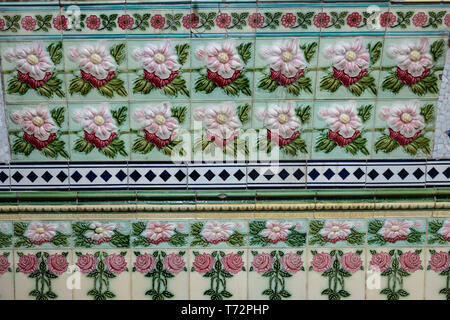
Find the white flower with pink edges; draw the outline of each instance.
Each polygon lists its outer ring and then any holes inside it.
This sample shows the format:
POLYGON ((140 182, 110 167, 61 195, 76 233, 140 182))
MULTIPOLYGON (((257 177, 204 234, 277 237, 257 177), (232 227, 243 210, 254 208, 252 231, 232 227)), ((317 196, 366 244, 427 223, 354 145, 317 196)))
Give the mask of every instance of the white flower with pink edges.
POLYGON ((165 41, 163 44, 159 45, 149 43, 143 49, 135 49, 132 56, 141 63, 144 69, 144 78, 159 89, 172 82, 174 78, 178 75, 178 71, 182 66, 177 62, 178 57, 170 41, 165 41))
POLYGON ((410 227, 412 226, 411 222, 394 219, 386 220, 383 226, 379 231, 379 232, 383 237, 384 240, 389 242, 394 243, 400 240, 405 240, 410 232, 410 227))
POLYGON ((380 116, 387 121, 388 127, 389 125, 390 138, 396 140, 401 145, 406 145, 410 143, 420 135, 425 126, 424 119, 420 114, 419 101, 415 100, 408 103, 395 104, 390 107, 383 107, 380 112, 380 116))
POLYGON ((335 243, 338 241, 342 241, 346 240, 351 231, 352 224, 345 221, 329 220, 325 222, 323 227, 319 232, 322 236, 325 241, 335 243))
POLYGON ((445 220, 442 227, 438 230, 438 233, 442 235, 442 236, 445 240, 450 241, 450 218, 449 220, 445 220))
POLYGON ((221 104, 213 106, 209 106, 205 108, 196 108, 194 115, 195 119, 202 122, 205 127, 207 140, 212 141, 219 147, 225 147, 228 143, 233 142, 240 132, 241 123, 237 115, 235 106, 233 102, 225 102, 221 104))
POLYGON ((294 226, 292 223, 288 222, 283 222, 272 220, 270 220, 266 222, 266 229, 262 230, 260 233, 262 236, 268 239, 268 241, 274 244, 280 241, 285 241, 289 233, 289 229, 294 226))
POLYGON ((149 242, 154 244, 158 244, 162 242, 168 242, 172 236, 175 232, 176 226, 174 223, 169 223, 153 221, 148 223, 145 230, 140 234, 149 242))
POLYGON ((171 107, 170 103, 165 102, 159 105, 149 105, 144 109, 135 110, 134 116, 135 120, 143 125, 144 125, 143 131, 145 135, 146 140, 154 144, 159 148, 162 148, 166 146, 175 138, 178 127, 178 121, 171 116, 171 107))
POLYGON ((112 237, 116 228, 114 224, 110 223, 103 223, 96 221, 95 221, 90 224, 89 228, 90 230, 85 233, 85 236, 92 242, 98 245, 102 243, 103 242, 109 242, 111 237, 112 237))
POLYGON ((205 225, 200 233, 206 241, 211 243, 216 244, 220 242, 226 242, 233 233, 233 229, 235 228, 235 224, 230 222, 223 223, 218 221, 208 221, 205 225))
POLYGON ((56 235, 57 225, 52 223, 47 223, 49 224, 38 222, 32 222, 24 232, 24 236, 33 244, 40 245, 47 242, 51 242, 52 238, 56 235))
POLYGON ((208 78, 214 82, 220 87, 226 86, 236 79, 240 74, 240 70, 242 70, 244 65, 239 56, 234 43, 232 40, 227 40, 222 43, 212 42, 205 47, 199 48, 196 52, 197 57, 206 64, 208 78))
POLYGON ((329 126, 329 138, 334 141, 341 147, 350 143, 359 136, 362 127, 362 123, 357 114, 357 105, 355 101, 349 101, 345 104, 333 104, 327 108, 322 108, 319 112, 319 116, 325 120, 329 126))
POLYGON ((260 52, 262 57, 270 64, 270 75, 271 79, 276 81, 281 85, 290 85, 302 75, 306 66, 306 63, 303 51, 299 49, 298 39, 292 39, 284 41, 277 42, 268 47, 262 47, 260 52))
POLYGON ((258 112, 258 116, 263 122, 267 130, 267 136, 268 140, 272 141, 281 146, 287 145, 298 137, 300 133, 301 124, 296 115, 294 103, 290 102, 279 104, 269 104, 266 109, 262 109, 258 112))
POLYGON ((388 50, 388 54, 397 62, 397 77, 408 86, 414 85, 430 73, 430 68, 434 65, 433 59, 430 53, 430 46, 427 38, 424 37, 417 41, 412 40, 404 41, 400 43, 391 45, 388 50))
POLYGON ((369 52, 365 47, 362 39, 358 37, 353 41, 340 41, 333 45, 327 47, 324 53, 327 58, 330 59, 333 64, 333 77, 341 81, 345 87, 352 85, 361 79, 369 71, 367 70, 370 60, 369 52))

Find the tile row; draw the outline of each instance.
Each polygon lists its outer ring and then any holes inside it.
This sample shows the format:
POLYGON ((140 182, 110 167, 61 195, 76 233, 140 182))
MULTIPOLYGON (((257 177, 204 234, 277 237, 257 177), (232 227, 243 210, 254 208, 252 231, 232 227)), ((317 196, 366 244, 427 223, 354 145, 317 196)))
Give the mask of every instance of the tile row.
POLYGON ((421 300, 450 299, 449 278, 450 251, 446 248, 438 247, 420 248, 408 246, 392 248, 374 248, 367 251, 347 248, 326 248, 302 250, 288 249, 260 249, 250 250, 216 249, 182 250, 178 249, 142 250, 83 249, 79 250, 0 250, 0 299, 20 299, 47 300, 51 299, 80 300, 108 300, 112 299, 155 300, 177 299, 214 300, 250 300, 315 299, 400 300, 406 299, 421 300))
POLYGON ((308 188, 363 187, 367 188, 400 186, 407 187, 449 187, 450 163, 447 159, 439 161, 381 161, 319 162, 315 161, 301 162, 243 163, 183 163, 179 164, 169 163, 120 163, 116 164, 80 163, 35 165, 27 163, 13 163, 9 165, 0 165, 0 190, 42 190, 56 189, 60 190, 99 189, 180 189, 229 188, 249 189, 286 187, 293 188, 308 188))
POLYGON ((231 221, 215 220, 165 220, 75 221, 0 221, 0 248, 30 249, 35 248, 187 248, 262 248, 266 247, 283 248, 325 247, 406 246, 422 246, 427 245, 450 246, 450 219, 440 218, 385 218, 363 220, 352 219, 268 220, 235 220, 231 221))

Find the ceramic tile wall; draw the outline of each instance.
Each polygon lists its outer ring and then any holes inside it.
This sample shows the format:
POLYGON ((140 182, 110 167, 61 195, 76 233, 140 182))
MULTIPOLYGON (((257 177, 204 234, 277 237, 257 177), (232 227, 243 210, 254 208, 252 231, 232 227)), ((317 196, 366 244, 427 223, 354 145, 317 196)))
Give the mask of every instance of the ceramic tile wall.
POLYGON ((389 299, 449 299, 450 223, 448 218, 391 218, 378 219, 218 220, 152 220, 12 221, 0 223, 0 299, 144 299, 160 300, 165 299, 273 299, 389 299))

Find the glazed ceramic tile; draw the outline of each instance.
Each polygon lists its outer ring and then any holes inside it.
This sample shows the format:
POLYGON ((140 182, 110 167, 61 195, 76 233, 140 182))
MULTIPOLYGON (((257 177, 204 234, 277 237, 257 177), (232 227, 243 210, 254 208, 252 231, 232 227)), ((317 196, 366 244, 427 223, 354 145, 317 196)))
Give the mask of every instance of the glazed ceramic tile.
POLYGON ((425 245, 425 237, 426 223, 425 219, 416 219, 412 218, 410 219, 372 219, 368 221, 368 245, 373 246, 404 246, 408 244, 418 246, 425 245))
POLYGON ((65 221, 25 221, 19 222, 17 221, 13 223, 14 233, 14 237, 13 239, 15 248, 43 248, 41 250, 53 248, 68 248, 72 246, 71 237, 72 230, 69 222, 65 221))
POLYGON ((131 247, 139 247, 178 248, 183 248, 188 246, 189 242, 189 224, 185 221, 169 221, 147 220, 140 221, 132 222, 131 247))
POLYGON ((450 300, 450 290, 449 286, 450 280, 449 281, 450 273, 449 271, 450 267, 450 251, 445 249, 439 248, 435 248, 431 249, 428 249, 426 253, 427 260, 426 263, 427 267, 426 276, 425 299, 430 300, 439 300, 441 299, 450 300))
POLYGON ((305 255, 303 250, 287 249, 277 250, 262 249, 258 250, 251 250, 249 254, 248 291, 248 300, 261 300, 265 299, 274 300, 290 299, 299 300, 306 300, 306 286, 305 255))
POLYGON ((444 7, 440 6, 436 6, 412 8, 404 8, 398 5, 392 5, 390 9, 391 17, 387 30, 389 32, 395 32, 407 28, 412 31, 435 31, 440 30, 447 31, 449 22, 448 10, 444 7))
POLYGON ((13 258, 14 260, 13 251, 0 251, 0 300, 14 300, 14 278, 13 267, 14 265, 13 258))
POLYGON ((149 299, 156 300, 164 300, 168 299, 181 300, 187 300, 189 296, 189 273, 187 267, 189 264, 187 250, 148 250, 134 251, 132 260, 133 270, 131 277, 132 285, 132 300, 145 300, 149 299))
POLYGON ((105 221, 76 221, 72 222, 73 238, 75 248, 126 248, 130 247, 130 222, 126 221, 105 221))
POLYGON ((169 165, 162 163, 151 164, 130 164, 128 167, 129 183, 134 185, 138 188, 166 188, 177 189, 175 188, 185 189, 187 182, 187 165, 178 163, 169 165))
POLYGON ((365 245, 366 231, 366 222, 362 220, 346 220, 337 219, 333 220, 309 220, 309 245, 315 247, 324 247, 329 246, 333 247, 354 246, 361 246, 365 245))
POLYGON ((420 162, 393 162, 389 161, 375 162, 372 161, 367 163, 367 185, 371 186, 392 185, 390 186, 413 185, 421 186, 425 183, 426 163, 420 162))
POLYGON ((4 249, 11 248, 12 248, 13 236, 13 226, 11 221, 1 221, 0 224, 0 248, 4 249))
POLYGON ((306 246, 306 240, 307 220, 251 220, 249 223, 249 244, 253 247, 287 247, 298 248, 306 246))
POLYGON ((199 300, 240 300, 247 299, 247 251, 231 250, 205 250, 191 250, 191 258, 190 283, 196 283, 196 285, 190 287, 190 299, 199 300))
POLYGON ((70 189, 83 188, 90 186, 95 186, 98 188, 122 188, 128 185, 128 170, 119 164, 103 164, 100 166, 97 164, 82 164, 70 166, 69 171, 70 189))
POLYGON ((72 255, 70 250, 47 250, 43 251, 31 250, 15 250, 15 299, 22 300, 51 300, 55 299, 72 300, 72 288, 67 286, 67 281, 70 276, 70 267, 72 264, 72 255))
POLYGON ((427 186, 438 186, 445 185, 446 181, 450 178, 450 170, 448 170, 448 166, 446 166, 447 162, 445 161, 427 161, 427 171, 426 180, 427 186))
POLYGON ((6 10, 2 8, 2 14, 0 24, 2 27, 0 31, 2 35, 28 35, 49 34, 56 35, 61 34, 57 17, 59 13, 59 7, 56 5, 43 6, 45 7, 35 6, 29 9, 28 7, 18 11, 16 10, 6 10))
POLYGON ((310 250, 309 253, 308 283, 315 283, 308 286, 308 299, 314 300, 323 299, 333 300, 350 299, 361 300, 365 298, 364 281, 364 255, 363 250, 349 249, 321 249, 319 250, 310 250))
POLYGON ((261 164, 247 167, 248 176, 247 179, 247 185, 252 188, 280 185, 288 185, 292 187, 306 187, 306 162, 284 163, 286 162, 280 163, 276 162, 272 164, 261 164))
POLYGON ((79 283, 79 289, 74 289, 73 292, 74 299, 79 300, 107 300, 111 299, 122 300, 129 300, 131 297, 131 275, 130 277, 131 268, 130 253, 126 251, 116 250, 79 250, 74 249, 74 259, 77 270, 81 273, 79 283))
POLYGON ((228 188, 245 188, 246 184, 246 170, 245 165, 241 164, 233 165, 229 163, 206 167, 203 165, 197 165, 195 164, 189 165, 188 172, 188 183, 190 188, 210 188, 214 186, 220 187, 225 186, 228 188))
POLYGON ((307 176, 306 178, 308 187, 312 188, 317 187, 323 187, 350 186, 354 187, 358 185, 363 186, 366 181, 366 163, 358 162, 322 162, 312 161, 308 162, 307 171, 307 176))
POLYGON ((406 248, 388 249, 390 248, 369 249, 366 277, 367 286, 366 293, 366 299, 375 300, 413 300, 424 299, 424 278, 425 274, 424 269, 425 263, 424 259, 425 255, 424 249, 406 248))
POLYGON ((430 218, 428 220, 428 231, 427 236, 428 234, 427 244, 437 246, 439 245, 448 246, 450 242, 450 219, 430 218))
POLYGON ((218 248, 235 247, 244 247, 247 245, 248 241, 247 235, 248 229, 247 221, 231 221, 214 220, 210 221, 192 221, 190 224, 191 247, 214 247, 218 248))
POLYGON ((5 191, 9 191, 11 184, 10 178, 10 174, 9 165, 0 165, 0 190, 5 191))

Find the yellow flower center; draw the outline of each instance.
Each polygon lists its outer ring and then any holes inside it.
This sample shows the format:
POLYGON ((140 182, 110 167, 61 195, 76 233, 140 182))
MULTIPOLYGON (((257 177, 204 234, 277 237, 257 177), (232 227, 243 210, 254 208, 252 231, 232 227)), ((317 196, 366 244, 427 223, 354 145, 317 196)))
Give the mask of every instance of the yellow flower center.
POLYGON ((401 119, 404 123, 408 123, 412 121, 412 117, 409 113, 406 112, 402 113, 401 118, 401 119))
POLYGON ((226 123, 228 119, 227 115, 226 115, 222 113, 220 113, 217 117, 216 119, 219 124, 224 124, 226 123))
POLYGON ((421 53, 415 50, 413 50, 410 54, 409 56, 411 61, 415 61, 413 62, 420 60, 421 56, 421 53))
POLYGON ((164 230, 160 227, 157 227, 153 230, 157 233, 160 233, 164 230))
POLYGON ((401 228, 399 226, 395 225, 396 226, 392 226, 391 229, 393 231, 397 231, 401 228))
POLYGON ((351 61, 350 62, 355 60, 356 58, 356 53, 353 51, 349 51, 347 52, 345 57, 347 61, 351 61))
POLYGON ((229 58, 228 54, 224 52, 221 52, 218 56, 218 58, 219 62, 224 63, 228 62, 229 58))
POLYGON ((337 226, 333 226, 332 229, 333 232, 337 232, 341 229, 337 226))
POLYGON ((221 232, 221 228, 220 227, 216 227, 212 230, 216 233, 220 233, 221 232))
POLYGON ((38 57, 36 55, 32 54, 30 54, 27 58, 27 62, 31 65, 36 65, 39 61, 38 57))
POLYGON ((349 122, 350 120, 350 116, 348 114, 344 113, 342 115, 341 113, 339 120, 340 118, 340 122, 345 124, 349 122))
POLYGON ((95 124, 99 126, 104 124, 104 122, 105 122, 103 117, 99 115, 97 115, 94 119, 95 124))
POLYGON ((99 234, 103 233, 104 231, 105 230, 101 227, 97 227, 95 230, 96 233, 99 234))
POLYGON ((288 120, 288 116, 286 114, 282 113, 278 116, 278 120, 281 124, 285 124, 288 120))
POLYGON ((44 124, 44 120, 39 116, 37 116, 32 119, 32 123, 36 126, 40 127, 41 126, 44 124))
POLYGON ((278 232, 280 231, 280 227, 276 226, 272 228, 272 231, 277 233, 278 232))
POLYGON ((90 56, 90 61, 95 64, 97 64, 101 62, 102 61, 102 57, 99 54, 95 53, 90 56))
POLYGON ((154 58, 155 61, 159 64, 161 64, 165 62, 165 56, 163 54, 159 53, 157 53, 154 58))
POLYGON ((40 227, 36 229, 36 233, 41 234, 42 234, 46 231, 41 227, 40 227))
POLYGON ((164 124, 166 120, 165 119, 162 115, 156 115, 155 120, 155 122, 159 125, 160 125, 164 124))
POLYGON ((293 57, 292 53, 288 52, 290 51, 287 51, 283 52, 282 56, 282 60, 285 62, 287 62, 291 61, 292 57, 293 57))

